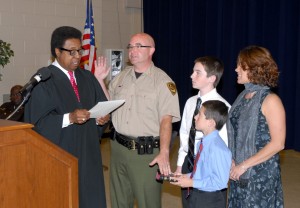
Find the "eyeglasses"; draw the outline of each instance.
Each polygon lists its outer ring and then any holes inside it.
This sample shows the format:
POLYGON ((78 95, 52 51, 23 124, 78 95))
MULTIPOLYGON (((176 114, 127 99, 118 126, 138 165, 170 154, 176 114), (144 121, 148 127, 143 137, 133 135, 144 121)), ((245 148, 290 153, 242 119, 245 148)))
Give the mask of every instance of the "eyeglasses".
POLYGON ((152 46, 147 46, 139 44, 134 45, 130 45, 130 43, 127 47, 128 50, 133 50, 134 48, 138 49, 143 48, 152 48, 152 46))
POLYGON ((70 53, 71 56, 76 56, 77 54, 77 52, 80 56, 83 55, 84 51, 84 49, 75 50, 71 50, 63 48, 60 48, 60 50, 66 51, 70 53))
POLYGON ((10 97, 21 96, 21 94, 20 93, 16 93, 14 94, 10 94, 10 97))

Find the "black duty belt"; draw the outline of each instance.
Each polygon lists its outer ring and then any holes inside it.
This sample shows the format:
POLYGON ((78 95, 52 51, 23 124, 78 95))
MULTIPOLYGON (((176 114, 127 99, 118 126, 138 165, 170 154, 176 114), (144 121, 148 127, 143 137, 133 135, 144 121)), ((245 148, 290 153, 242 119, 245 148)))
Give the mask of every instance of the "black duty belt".
POLYGON ((153 148, 159 148, 160 146, 160 142, 159 137, 147 136, 140 136, 136 138, 131 138, 124 135, 120 134, 117 132, 115 132, 115 138, 117 141, 117 142, 130 150, 138 150, 138 154, 153 154, 153 148))

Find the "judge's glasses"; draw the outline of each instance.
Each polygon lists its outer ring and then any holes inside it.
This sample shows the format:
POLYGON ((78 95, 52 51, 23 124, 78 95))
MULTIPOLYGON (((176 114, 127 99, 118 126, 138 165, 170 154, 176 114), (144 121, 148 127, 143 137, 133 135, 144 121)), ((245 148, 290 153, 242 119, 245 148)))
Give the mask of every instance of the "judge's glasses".
POLYGON ((60 50, 69 52, 71 56, 76 56, 78 53, 80 56, 83 55, 84 51, 84 49, 72 50, 67 49, 63 48, 60 48, 60 50))

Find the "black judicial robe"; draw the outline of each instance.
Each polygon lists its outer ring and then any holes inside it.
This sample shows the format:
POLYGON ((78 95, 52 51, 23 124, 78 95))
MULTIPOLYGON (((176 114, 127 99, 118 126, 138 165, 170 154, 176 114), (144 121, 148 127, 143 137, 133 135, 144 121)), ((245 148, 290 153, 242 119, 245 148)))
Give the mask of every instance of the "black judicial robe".
POLYGON ((91 119, 82 125, 76 124, 72 124, 62 129, 63 115, 72 112, 76 109, 91 109, 97 102, 107 100, 103 91, 100 85, 92 73, 86 70, 78 69, 74 70, 78 88, 80 99, 79 103, 68 78, 60 69, 52 65, 48 67, 51 72, 50 78, 45 81, 40 82, 33 90, 31 96, 25 106, 25 121, 34 125, 34 130, 60 147, 78 158, 79 176, 79 200, 80 208, 102 208, 106 207, 105 190, 101 156, 99 142, 102 132, 102 127, 96 125, 95 119, 91 119))

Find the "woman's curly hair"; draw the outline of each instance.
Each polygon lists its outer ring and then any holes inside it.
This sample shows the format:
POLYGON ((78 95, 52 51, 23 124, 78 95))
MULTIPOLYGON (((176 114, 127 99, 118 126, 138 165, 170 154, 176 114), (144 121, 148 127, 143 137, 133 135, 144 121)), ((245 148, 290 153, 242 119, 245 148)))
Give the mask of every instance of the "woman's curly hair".
POLYGON ((241 66, 242 70, 247 71, 248 71, 248 79, 249 79, 251 83, 255 84, 264 85, 271 87, 276 87, 278 82, 279 74, 278 67, 269 51, 265 48, 258 46, 248 46, 240 51, 238 56, 237 63, 237 64, 241 66))

